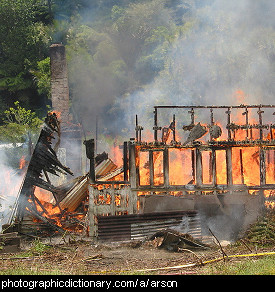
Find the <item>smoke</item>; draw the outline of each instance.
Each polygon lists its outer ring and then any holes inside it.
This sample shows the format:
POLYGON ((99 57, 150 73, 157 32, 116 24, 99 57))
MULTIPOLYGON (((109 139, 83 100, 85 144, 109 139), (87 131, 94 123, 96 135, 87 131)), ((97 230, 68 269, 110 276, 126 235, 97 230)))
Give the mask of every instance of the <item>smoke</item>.
MULTIPOLYGON (((158 12, 153 15, 154 22, 150 22, 151 29, 171 24, 171 28, 177 27, 173 37, 157 50, 155 46, 145 48, 128 36, 133 32, 125 26, 122 34, 113 32, 110 27, 99 30, 97 26, 84 26, 89 14, 95 16, 94 7, 85 10, 84 23, 80 30, 72 34, 68 40, 67 49, 69 64, 69 73, 73 110, 85 130, 95 136, 96 116, 98 121, 98 135, 102 135, 103 143, 106 137, 121 137, 122 141, 135 136, 135 118, 137 114, 139 124, 146 130, 153 130, 153 105, 224 105, 255 104, 269 104, 273 102, 275 87, 274 82, 275 62, 274 37, 275 21, 273 15, 275 5, 273 0, 254 1, 250 0, 215 0, 203 1, 183 0, 170 2, 170 9, 177 13, 183 8, 185 12, 181 16, 181 20, 171 17, 162 1, 158 12), (143 53, 147 63, 143 66, 141 57, 143 53), (243 92, 242 99, 237 92, 243 92), (151 69, 158 67, 155 71, 151 69)), ((146 16, 140 14, 140 31, 144 34, 150 32, 143 18, 147 21, 146 16)), ((165 114, 159 117, 160 126, 165 126, 171 122, 172 114, 165 114)), ((182 117, 183 123, 189 122, 189 115, 182 117)))
MULTIPOLYGON (((3 224, 6 224, 11 219, 12 213, 14 209, 14 205, 23 180, 24 173, 24 169, 14 168, 10 166, 10 162, 7 156, 7 150, 10 156, 13 149, 12 148, 6 149, 1 147, 0 150, 0 178, 1 176, 0 185, 0 231, 3 224)), ((8 143, 5 147, 11 147, 8 143)))
POLYGON ((216 0, 203 7, 199 5, 193 9, 193 14, 190 19, 186 21, 186 27, 192 23, 192 28, 182 35, 178 36, 176 40, 172 43, 167 57, 166 66, 151 83, 145 86, 142 90, 136 91, 126 97, 117 99, 111 110, 117 113, 116 117, 123 120, 125 125, 134 125, 135 113, 140 117, 141 124, 151 129, 153 125, 152 114, 154 105, 237 105, 241 103, 252 104, 269 104, 273 102, 275 89, 274 76, 275 53, 274 48, 274 33, 275 21, 273 15, 275 3, 271 0, 259 1, 236 1, 216 0), (244 97, 241 101, 237 95, 238 90, 244 92, 244 97))

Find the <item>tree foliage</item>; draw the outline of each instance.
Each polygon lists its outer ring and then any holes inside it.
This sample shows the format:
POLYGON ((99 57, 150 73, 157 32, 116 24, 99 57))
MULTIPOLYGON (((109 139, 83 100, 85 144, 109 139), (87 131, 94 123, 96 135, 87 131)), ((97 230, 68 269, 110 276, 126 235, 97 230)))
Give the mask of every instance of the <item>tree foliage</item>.
POLYGON ((113 127, 116 115, 136 107, 138 110, 154 103, 195 103, 220 101, 220 95, 226 96, 237 87, 247 88, 249 95, 262 96, 269 101, 274 94, 274 69, 275 65, 274 30, 274 18, 271 13, 272 0, 255 1, 249 6, 247 1, 203 0, 108 0, 90 1, 86 0, 0 0, 0 122, 5 125, 6 117, 3 110, 9 110, 17 99, 23 107, 37 112, 50 106, 50 74, 49 47, 51 43, 63 43, 66 48, 69 73, 69 83, 71 103, 78 118, 86 122, 88 128, 93 121, 94 116, 103 112, 109 114, 104 123, 109 120, 113 127))
POLYGON ((8 110, 4 111, 5 116, 4 125, 0 127, 0 141, 10 142, 14 143, 19 142, 23 142, 26 140, 26 136, 30 133, 37 134, 37 133, 42 122, 35 113, 20 106, 19 102, 15 102, 14 107, 10 107, 8 110))
POLYGON ((41 56, 41 52, 42 44, 45 38, 43 27, 35 22, 35 8, 34 1, 22 0, 1 0, 0 19, 0 89, 6 89, 10 91, 15 91, 25 89, 31 86, 32 81, 29 77, 29 72, 30 68, 34 67, 41 56))

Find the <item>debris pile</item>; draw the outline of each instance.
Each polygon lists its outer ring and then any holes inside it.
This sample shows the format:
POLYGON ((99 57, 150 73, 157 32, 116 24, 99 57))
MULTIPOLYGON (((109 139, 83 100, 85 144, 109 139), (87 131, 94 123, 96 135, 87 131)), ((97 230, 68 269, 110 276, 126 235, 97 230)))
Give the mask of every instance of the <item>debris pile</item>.
POLYGON ((203 249, 207 249, 210 247, 209 246, 194 238, 190 235, 187 233, 181 233, 175 230, 171 229, 167 229, 156 232, 147 240, 152 241, 156 240, 156 244, 158 248, 165 249, 169 251, 179 251, 183 249, 199 250, 203 249))
MULTIPOLYGON (((67 167, 61 163, 57 154, 61 139, 61 133, 60 122, 55 111, 47 114, 37 142, 32 154, 23 182, 22 186, 18 194, 17 205, 14 209, 15 220, 15 224, 9 224, 11 228, 7 228, 7 232, 17 231, 23 234, 34 236, 49 236, 56 232, 63 233, 67 230, 77 232, 87 232, 88 228, 87 216, 88 212, 88 197, 89 173, 64 182, 60 185, 56 186, 56 182, 55 177, 64 176, 68 174, 73 175, 73 172, 67 167), (58 140, 53 144, 54 139, 58 140)), ((108 154, 104 152, 95 157, 95 168, 96 177, 105 179, 106 175, 113 177, 113 172, 116 171, 115 175, 120 174, 122 170, 117 171, 117 166, 108 158, 108 154)))

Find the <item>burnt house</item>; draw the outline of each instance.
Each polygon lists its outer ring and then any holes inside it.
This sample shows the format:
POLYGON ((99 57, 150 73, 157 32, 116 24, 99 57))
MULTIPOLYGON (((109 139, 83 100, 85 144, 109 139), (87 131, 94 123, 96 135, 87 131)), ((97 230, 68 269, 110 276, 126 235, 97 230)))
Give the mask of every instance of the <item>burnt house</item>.
POLYGON ((232 239, 254 221, 264 208, 274 207, 275 173, 275 126, 273 122, 275 105, 203 106, 155 106, 152 112, 151 138, 143 135, 144 126, 139 124, 138 116, 133 125, 136 135, 121 145, 123 159, 120 165, 116 165, 106 153, 96 154, 94 139, 83 141, 81 127, 73 122, 69 107, 69 96, 66 57, 64 45, 55 44, 51 46, 52 104, 54 111, 47 116, 39 138, 32 155, 18 198, 15 213, 16 228, 21 234, 46 235, 69 231, 80 232, 96 240, 122 240, 143 239, 163 229, 170 228, 188 233, 197 238, 207 237, 207 228, 217 218, 216 231, 223 238, 223 230, 232 239), (83 148, 89 161, 89 172, 81 174, 83 148), (52 177, 62 175, 68 177, 62 184, 56 184, 52 177), (58 153, 61 148, 67 158, 62 163, 58 153))

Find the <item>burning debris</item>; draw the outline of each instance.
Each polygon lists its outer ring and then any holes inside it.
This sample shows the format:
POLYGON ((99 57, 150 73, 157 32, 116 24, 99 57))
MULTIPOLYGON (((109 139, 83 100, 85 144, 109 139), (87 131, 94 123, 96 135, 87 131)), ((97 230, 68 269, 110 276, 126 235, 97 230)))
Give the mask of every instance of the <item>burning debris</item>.
POLYGON ((154 118, 154 142, 142 141, 142 129, 136 117, 136 138, 123 143, 122 165, 116 165, 105 152, 96 155, 94 139, 84 141, 87 157, 90 162, 90 169, 88 173, 57 186, 52 185, 50 175, 72 175, 72 171, 60 162, 56 153, 56 147, 52 147, 52 139, 57 138, 55 146, 59 144, 60 134, 59 122, 54 112, 48 115, 30 161, 17 204, 16 223, 23 228, 20 232, 25 233, 26 226, 38 228, 40 233, 48 234, 68 230, 89 232, 89 236, 97 240, 123 240, 142 239, 167 229, 177 230, 176 226, 185 225, 183 234, 168 233, 162 237, 182 244, 189 239, 181 235, 187 233, 197 240, 208 239, 210 226, 218 237, 228 240, 235 239, 241 231, 254 221, 261 212, 264 204, 272 207, 275 187, 274 150, 274 124, 263 123, 263 109, 273 109, 275 106, 242 106, 201 106, 155 107, 154 118), (163 109, 181 109, 191 115, 191 123, 181 126, 181 131, 188 134, 181 135, 178 130, 175 113, 169 127, 160 127, 157 112, 163 109), (232 109, 245 111, 246 124, 232 122, 232 109), (210 110, 210 124, 202 122, 207 115, 203 115, 200 122, 195 122, 195 113, 197 111, 210 110), (214 111, 226 109, 227 123, 214 121, 214 111), (251 123, 247 113, 253 109, 257 109, 258 121, 251 123), (158 134, 160 130, 163 137, 159 139, 158 134), (246 171, 249 164, 250 170, 246 171))
POLYGON ((167 230, 162 230, 157 232, 151 236, 148 240, 151 241, 157 239, 160 239, 160 241, 158 240, 158 248, 161 248, 166 249, 169 251, 178 251, 181 249, 201 250, 210 248, 209 247, 209 246, 192 237, 191 235, 187 234, 181 233, 172 229, 165 229, 167 230))
POLYGON ((27 168, 22 186, 18 196, 15 212, 15 223, 16 229, 23 233, 35 233, 34 230, 39 229, 39 232, 43 233, 42 230, 49 234, 54 231, 64 232, 62 222, 66 221, 69 226, 69 217, 74 224, 77 216, 73 213, 87 195, 87 176, 78 178, 73 181, 59 187, 55 187, 52 183, 50 178, 50 174, 55 176, 73 174, 70 169, 62 164, 57 157, 56 151, 60 141, 60 123, 55 112, 48 114, 27 168), (52 147, 52 140, 57 138, 57 142, 55 143, 55 147, 52 147))
MULTIPOLYGON (((154 113, 153 141, 142 140, 142 132, 144 128, 140 125, 136 116, 136 138, 129 141, 124 148, 123 157, 124 181, 102 181, 96 178, 93 162, 90 174, 94 179, 90 193, 90 206, 93 210, 92 214, 100 223, 104 219, 104 226, 100 224, 90 224, 90 235, 100 238, 106 237, 102 228, 107 231, 107 219, 101 217, 103 212, 109 216, 128 216, 132 214, 140 214, 162 212, 188 211, 192 210, 198 212, 202 219, 202 234, 209 236, 208 230, 210 226, 220 238, 228 240, 235 240, 240 232, 256 219, 264 207, 271 207, 274 202, 271 203, 275 187, 274 148, 274 123, 267 123, 265 112, 272 116, 273 105, 242 105, 238 106, 154 106, 154 113), (191 116, 190 124, 181 125, 182 133, 177 125, 175 113, 169 127, 159 127, 159 112, 162 110, 178 111, 185 121, 191 116), (166 203, 171 202, 173 197, 183 199, 174 204, 166 203), (201 120, 195 123, 195 117, 201 120), (240 118, 245 117, 245 124, 240 118), (209 122, 204 122, 207 117, 209 122), (164 196, 167 200, 165 204, 164 196)), ((128 226, 130 235, 133 227, 128 226)), ((92 146, 87 152, 94 151, 92 146)), ((89 159, 93 159, 94 155, 90 155, 89 159)))
POLYGON ((193 142, 198 139, 205 135, 207 132, 206 127, 202 126, 199 121, 199 123, 193 127, 190 131, 189 135, 186 141, 183 145, 185 145, 191 142, 193 142))
MULTIPOLYGON (((8 228, 9 224, 5 226, 5 232, 15 230, 24 234, 46 236, 53 234, 56 232, 63 233, 67 230, 76 232, 86 230, 88 226, 86 222, 88 211, 87 205, 89 178, 89 173, 67 181, 60 185, 56 186, 53 183, 56 177, 68 175, 73 175, 72 171, 66 166, 61 163, 58 157, 57 152, 60 143, 61 135, 60 122, 56 113, 52 112, 47 115, 44 124, 28 165, 26 171, 22 186, 18 195, 16 207, 13 211, 15 215, 15 226, 8 228), (53 148, 53 139, 57 140, 53 148)), ((108 154, 104 152, 95 157, 96 173, 96 178, 101 178, 107 175, 111 175, 113 170, 117 169, 117 166, 108 158, 108 154)), ((21 160, 20 165, 26 164, 26 161, 21 160)))

